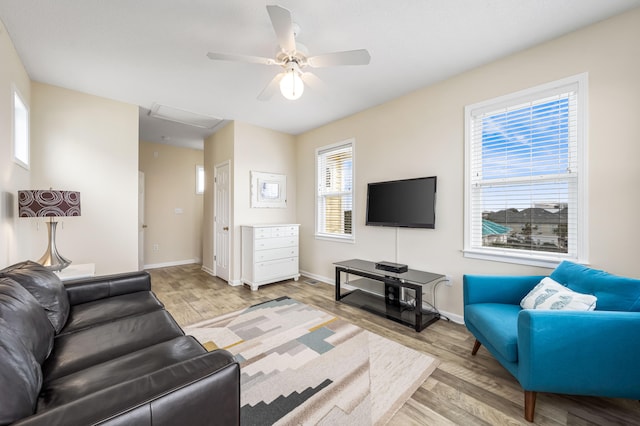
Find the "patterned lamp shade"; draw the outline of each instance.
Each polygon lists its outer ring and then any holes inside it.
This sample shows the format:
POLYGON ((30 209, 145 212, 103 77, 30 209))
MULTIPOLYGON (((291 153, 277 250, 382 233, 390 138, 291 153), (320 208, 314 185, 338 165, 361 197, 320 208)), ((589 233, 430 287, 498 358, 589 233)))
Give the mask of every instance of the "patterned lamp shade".
POLYGON ((80 199, 80 193, 76 191, 46 190, 24 190, 18 192, 19 212, 19 217, 48 217, 71 216, 81 216, 80 199))

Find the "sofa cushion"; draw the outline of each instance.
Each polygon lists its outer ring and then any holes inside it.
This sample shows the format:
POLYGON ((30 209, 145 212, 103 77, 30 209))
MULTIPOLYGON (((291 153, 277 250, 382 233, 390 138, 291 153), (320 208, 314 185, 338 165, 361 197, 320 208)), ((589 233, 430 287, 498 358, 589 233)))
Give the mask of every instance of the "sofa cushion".
POLYGON ((112 321, 129 316, 140 314, 162 309, 163 305, 151 291, 140 291, 111 297, 71 306, 69 317, 65 326, 59 334, 63 334, 73 332, 103 323, 112 321))
POLYGON ((509 362, 518 362, 517 331, 517 327, 518 315, 521 310, 519 305, 493 303, 480 303, 465 306, 465 323, 472 324, 474 328, 481 331, 484 337, 499 354, 503 358, 509 362))
POLYGON ((40 366, 30 350, 23 343, 21 339, 1 317, 0 319, 0 425, 9 424, 35 413, 38 394, 42 385, 42 375, 40 366))
POLYGON ((11 278, 0 278, 0 316, 5 322, 7 327, 11 328, 21 340, 24 345, 34 356, 37 362, 41 364, 49 354, 53 346, 54 330, 46 315, 44 310, 35 298, 24 288, 11 278))
POLYGON ((69 311, 69 301, 64 286, 58 276, 43 266, 32 261, 26 261, 11 266, 0 271, 0 277, 6 277, 11 278, 27 289, 38 301, 45 310, 50 321, 54 328, 56 333, 62 329, 67 319, 69 311))
POLYGON ((524 309, 564 310, 591 311, 595 309, 597 300, 595 296, 576 292, 558 283, 549 277, 545 277, 522 299, 520 306, 524 309))
POLYGON ((596 310, 609 311, 627 311, 640 312, 640 280, 626 277, 617 276, 604 271, 591 268, 564 260, 549 276, 554 280, 577 292, 585 294, 592 294, 598 298, 596 310))
POLYGON ((39 397, 37 411, 49 409, 78 399, 84 396, 121 383, 150 374, 161 369, 206 353, 205 349, 191 336, 181 336, 122 356, 49 382, 44 385, 39 397))
POLYGON ((127 317, 114 321, 97 325, 89 328, 57 336, 54 340, 54 348, 50 356, 43 365, 44 382, 52 380, 113 359, 143 348, 184 335, 183 332, 167 311, 159 310, 144 314, 127 317))

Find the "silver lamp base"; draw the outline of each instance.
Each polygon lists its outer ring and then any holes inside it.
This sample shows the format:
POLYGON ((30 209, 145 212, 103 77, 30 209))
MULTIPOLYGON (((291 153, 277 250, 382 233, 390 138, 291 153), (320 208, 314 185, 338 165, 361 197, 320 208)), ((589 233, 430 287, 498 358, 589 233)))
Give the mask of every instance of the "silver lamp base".
POLYGON ((53 221, 47 222, 48 232, 48 246, 44 254, 37 262, 40 264, 53 271, 59 271, 69 266, 72 262, 58 253, 55 242, 57 222, 53 221))

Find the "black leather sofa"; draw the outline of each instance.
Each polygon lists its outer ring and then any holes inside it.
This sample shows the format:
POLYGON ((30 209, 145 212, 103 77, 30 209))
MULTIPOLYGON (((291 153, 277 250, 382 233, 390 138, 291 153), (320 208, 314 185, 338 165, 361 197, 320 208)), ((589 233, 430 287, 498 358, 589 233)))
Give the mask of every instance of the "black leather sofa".
POLYGON ((185 336, 182 330, 151 291, 150 276, 145 272, 106 276, 69 282, 63 285, 57 276, 38 264, 29 261, 17 264, 0 271, 0 424, 33 425, 238 425, 240 421, 240 367, 231 354, 223 350, 208 352, 192 336, 185 336))

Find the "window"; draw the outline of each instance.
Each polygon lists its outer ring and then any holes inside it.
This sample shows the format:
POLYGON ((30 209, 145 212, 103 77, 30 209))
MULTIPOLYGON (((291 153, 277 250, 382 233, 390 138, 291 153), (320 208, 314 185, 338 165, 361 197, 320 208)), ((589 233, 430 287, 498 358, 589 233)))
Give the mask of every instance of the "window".
POLYGON ((485 259, 552 267, 563 259, 586 262, 586 131, 586 73, 529 90, 465 107, 465 256, 485 259))
POLYGON ((352 241, 354 236, 352 220, 353 216, 353 149, 354 143, 352 140, 338 144, 321 148, 316 151, 317 194, 316 209, 316 236, 320 237, 340 239, 352 241))
POLYGON ((14 87, 13 94, 13 131, 14 161, 24 167, 29 169, 29 110, 16 89, 14 87))
POLYGON ((204 194, 205 184, 205 174, 204 167, 201 165, 196 165, 196 194, 200 195, 204 194))

